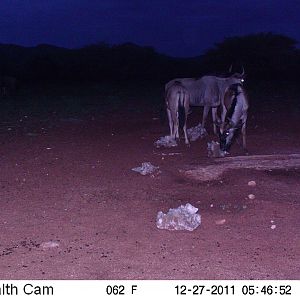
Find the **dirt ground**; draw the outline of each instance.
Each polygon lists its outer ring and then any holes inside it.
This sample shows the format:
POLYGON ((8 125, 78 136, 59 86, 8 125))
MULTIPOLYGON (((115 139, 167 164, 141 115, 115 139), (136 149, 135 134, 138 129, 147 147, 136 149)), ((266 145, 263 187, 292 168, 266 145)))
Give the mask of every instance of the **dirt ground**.
MULTIPOLYGON (((258 171, 247 169, 228 171, 220 180, 204 182, 189 179, 180 172, 208 162, 212 159, 207 157, 206 142, 215 139, 213 135, 193 143, 189 149, 183 142, 175 149, 154 148, 153 142, 168 133, 167 123, 161 124, 158 113, 150 108, 138 112, 128 109, 119 109, 108 115, 89 114, 76 118, 70 117, 60 118, 53 114, 42 120, 27 114, 1 123, 0 146, 0 198, 1 204, 0 275, 2 279, 300 279, 300 169, 258 171), (202 224, 194 231, 171 231, 156 229, 156 216, 158 211, 167 211, 189 202, 200 210, 202 224), (160 168, 161 174, 143 176, 130 170, 148 161, 160 168), (248 181, 256 181, 256 186, 248 186, 248 181), (254 194, 256 199, 249 199, 248 194, 254 194)), ((300 153, 300 136, 299 109, 283 110, 281 105, 271 110, 263 106, 249 111, 248 148, 250 155, 300 153)), ((237 142, 232 148, 231 156, 244 154, 237 142)), ((195 110, 189 120, 189 125, 194 125, 201 111, 195 110)), ((208 131, 213 131, 209 122, 208 131)))

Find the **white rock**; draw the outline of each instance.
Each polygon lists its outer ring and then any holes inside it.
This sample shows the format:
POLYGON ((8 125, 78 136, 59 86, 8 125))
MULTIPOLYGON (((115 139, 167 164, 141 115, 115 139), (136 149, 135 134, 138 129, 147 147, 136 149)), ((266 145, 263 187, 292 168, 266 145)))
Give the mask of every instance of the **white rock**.
POLYGON ((249 186, 253 187, 256 186, 256 182, 254 181, 249 181, 248 183, 248 187, 249 186))
POLYGON ((138 172, 142 175, 145 175, 153 173, 159 169, 159 167, 154 166, 149 162, 144 162, 141 167, 132 168, 131 170, 137 172, 138 172))
POLYGON ((221 225, 225 224, 226 220, 224 219, 219 219, 221 220, 216 220, 215 223, 217 225, 221 225))
POLYGON ((165 136, 163 137, 162 137, 158 140, 154 142, 154 146, 155 144, 156 148, 165 147, 169 148, 172 147, 176 147, 177 145, 176 139, 175 141, 171 136, 165 136))
POLYGON ((44 250, 50 249, 54 248, 59 247, 59 243, 54 241, 47 241, 49 242, 45 242, 41 243, 39 247, 44 250))
POLYGON ((250 200, 254 200, 256 198, 254 194, 249 194, 248 197, 250 200))

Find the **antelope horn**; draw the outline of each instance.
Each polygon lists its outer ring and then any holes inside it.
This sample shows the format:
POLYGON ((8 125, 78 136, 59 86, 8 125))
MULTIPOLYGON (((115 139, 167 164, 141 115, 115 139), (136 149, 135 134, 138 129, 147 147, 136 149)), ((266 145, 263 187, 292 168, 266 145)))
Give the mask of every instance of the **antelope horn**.
POLYGON ((232 71, 232 63, 229 68, 229 71, 227 72, 231 73, 232 71))
POLYGON ((242 74, 240 75, 244 76, 245 72, 243 65, 242 67, 242 74))

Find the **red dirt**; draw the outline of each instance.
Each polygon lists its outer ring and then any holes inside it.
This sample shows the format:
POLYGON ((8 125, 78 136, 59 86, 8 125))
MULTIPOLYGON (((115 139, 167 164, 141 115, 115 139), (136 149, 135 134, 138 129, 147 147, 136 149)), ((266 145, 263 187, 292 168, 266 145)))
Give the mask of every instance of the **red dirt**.
MULTIPOLYGON (((157 149, 152 145, 156 139, 168 133, 167 125, 161 125, 152 112, 136 114, 119 112, 107 117, 88 116, 80 122, 53 120, 54 127, 41 131, 42 124, 28 116, 26 126, 32 125, 40 134, 36 136, 28 136, 25 130, 2 131, 0 136, 1 186, 0 195, 1 205, 0 220, 2 227, 0 246, 0 261, 1 279, 300 279, 300 190, 299 186, 300 170, 261 171, 247 170, 236 170, 228 172, 222 180, 205 183, 201 183, 184 178, 177 170, 209 161, 207 157, 206 144, 212 137, 194 142, 189 149, 183 143, 176 149, 157 149), (165 212, 188 202, 199 208, 203 224, 192 232, 158 230, 155 223, 157 212, 161 210, 165 212), (143 176, 130 170, 146 161, 160 167, 162 173, 155 176, 143 176), (48 248, 43 243, 52 241, 59 243, 58 247, 48 248), (252 179, 258 184, 253 188, 246 184, 252 179), (248 194, 254 194, 256 198, 252 201, 247 198, 248 194), (162 155, 171 152, 181 152, 173 156, 162 155)), ((299 122, 295 116, 270 113, 263 116, 254 117, 250 114, 249 123, 248 146, 251 154, 300 153, 299 122), (285 122, 278 122, 278 117, 284 118, 285 122)), ((236 143, 232 149, 231 156, 244 154, 236 143)))

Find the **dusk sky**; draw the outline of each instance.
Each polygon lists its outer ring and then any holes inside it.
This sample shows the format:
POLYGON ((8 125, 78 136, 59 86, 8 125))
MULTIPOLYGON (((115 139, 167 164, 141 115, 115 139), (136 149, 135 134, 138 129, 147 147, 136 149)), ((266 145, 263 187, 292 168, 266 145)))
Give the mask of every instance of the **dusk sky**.
POLYGON ((251 33, 268 32, 283 34, 300 41, 300 1, 277 0, 155 0, 0 0, 0 43, 11 43, 26 46, 33 46, 44 43, 71 48, 79 47, 100 42, 106 42, 110 44, 118 44, 126 42, 131 42, 144 46, 151 46, 161 53, 184 57, 199 55, 216 43, 223 41, 225 37, 246 35, 251 33))

